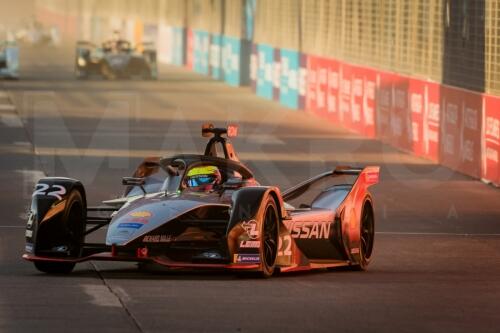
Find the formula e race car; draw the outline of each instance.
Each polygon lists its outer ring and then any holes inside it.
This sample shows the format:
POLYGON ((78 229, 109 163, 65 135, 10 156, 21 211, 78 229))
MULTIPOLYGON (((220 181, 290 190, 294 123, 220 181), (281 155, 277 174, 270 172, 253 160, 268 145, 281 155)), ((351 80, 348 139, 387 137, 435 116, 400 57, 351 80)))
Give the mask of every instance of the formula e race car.
POLYGON ((38 270, 49 273, 70 273, 77 263, 89 260, 127 261, 156 263, 172 269, 226 269, 269 277, 272 273, 346 266, 361 270, 366 269, 371 260, 374 241, 374 205, 368 188, 379 181, 379 167, 353 168, 340 166, 316 176, 282 192, 275 186, 260 186, 250 170, 239 161, 228 138, 237 135, 237 127, 216 128, 208 124, 202 128, 203 136, 211 136, 203 155, 186 154, 163 158, 157 157, 146 158, 138 167, 132 177, 125 177, 122 181, 126 188, 122 197, 107 201, 98 207, 88 207, 84 187, 75 179, 53 177, 40 179, 33 194, 26 231, 26 249, 23 258, 33 262, 38 270), (86 236, 107 225, 107 235, 104 243, 87 243, 86 236))
POLYGON ((13 79, 18 79, 19 55, 19 49, 15 42, 4 41, 0 41, 0 78, 13 79))
POLYGON ((75 74, 78 79, 88 78, 92 75, 98 75, 106 79, 128 78, 135 77, 148 80, 157 79, 157 68, 156 51, 151 43, 146 43, 133 48, 130 42, 120 39, 103 42, 101 48, 89 42, 78 42, 76 50, 75 69, 75 74))

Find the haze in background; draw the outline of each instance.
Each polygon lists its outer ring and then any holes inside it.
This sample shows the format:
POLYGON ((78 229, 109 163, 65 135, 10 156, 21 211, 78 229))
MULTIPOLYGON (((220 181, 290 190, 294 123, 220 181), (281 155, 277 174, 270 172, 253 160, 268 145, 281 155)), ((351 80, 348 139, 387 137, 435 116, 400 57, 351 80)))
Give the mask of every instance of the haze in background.
POLYGON ((6 28, 9 29, 18 29, 27 24, 35 18, 35 0, 0 0, 0 29, 3 30, 6 28))

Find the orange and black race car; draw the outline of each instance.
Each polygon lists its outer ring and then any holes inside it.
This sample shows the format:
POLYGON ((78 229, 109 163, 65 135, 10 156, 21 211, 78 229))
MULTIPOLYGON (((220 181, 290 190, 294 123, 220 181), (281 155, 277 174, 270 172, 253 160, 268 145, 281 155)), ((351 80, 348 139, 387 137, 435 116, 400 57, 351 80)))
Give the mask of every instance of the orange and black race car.
POLYGON ((179 155, 165 158, 153 157, 145 159, 136 170, 133 176, 122 178, 126 189, 122 197, 104 202, 100 207, 87 207, 84 186, 75 179, 53 177, 40 179, 34 192, 26 232, 26 252, 22 258, 33 262, 39 270, 49 273, 70 273, 77 263, 89 260, 152 262, 174 269, 224 269, 254 273, 267 277, 280 272, 347 266, 362 270, 366 269, 371 260, 374 241, 374 204, 368 188, 379 181, 379 167, 358 168, 338 167, 303 182, 282 192, 276 186, 261 186, 250 170, 239 161, 228 137, 236 136, 238 127, 216 128, 211 125, 203 125, 202 134, 210 138, 203 155, 179 155), (106 240, 98 244, 86 242, 87 235, 104 226, 108 226, 106 240))

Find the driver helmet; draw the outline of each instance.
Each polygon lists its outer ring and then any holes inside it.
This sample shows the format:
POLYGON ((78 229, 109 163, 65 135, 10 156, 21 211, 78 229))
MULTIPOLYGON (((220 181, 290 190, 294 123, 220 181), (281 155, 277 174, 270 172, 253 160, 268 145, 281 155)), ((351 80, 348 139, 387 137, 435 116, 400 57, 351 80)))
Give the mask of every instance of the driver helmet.
POLYGON ((202 166, 198 167, 195 167, 189 170, 186 177, 186 186, 191 189, 202 191, 209 191, 213 190, 215 186, 221 184, 221 174, 219 170, 216 166, 202 166))

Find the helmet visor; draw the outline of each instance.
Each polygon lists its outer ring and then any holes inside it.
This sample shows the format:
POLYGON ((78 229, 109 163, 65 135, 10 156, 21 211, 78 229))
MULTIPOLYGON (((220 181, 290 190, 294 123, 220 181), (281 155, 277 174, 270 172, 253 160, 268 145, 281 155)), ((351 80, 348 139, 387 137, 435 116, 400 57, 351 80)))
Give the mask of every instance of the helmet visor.
POLYGON ((191 177, 187 179, 187 185, 190 187, 196 187, 205 185, 214 184, 217 178, 213 175, 197 175, 191 177))

